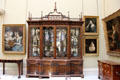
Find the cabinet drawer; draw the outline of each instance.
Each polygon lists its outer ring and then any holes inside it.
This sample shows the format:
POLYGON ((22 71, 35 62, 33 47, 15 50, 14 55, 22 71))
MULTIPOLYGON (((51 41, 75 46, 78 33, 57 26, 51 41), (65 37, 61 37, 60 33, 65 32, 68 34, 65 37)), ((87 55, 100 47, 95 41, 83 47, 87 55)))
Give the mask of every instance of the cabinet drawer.
POLYGON ((107 76, 110 77, 111 75, 111 65, 103 63, 103 76, 107 76))

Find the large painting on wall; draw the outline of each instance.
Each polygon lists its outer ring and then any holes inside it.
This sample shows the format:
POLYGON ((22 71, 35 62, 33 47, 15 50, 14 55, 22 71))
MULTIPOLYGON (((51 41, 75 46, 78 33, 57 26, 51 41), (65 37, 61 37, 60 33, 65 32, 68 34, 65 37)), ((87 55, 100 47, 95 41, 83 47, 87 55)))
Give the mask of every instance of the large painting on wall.
POLYGON ((98 35, 99 27, 99 17, 97 16, 84 16, 84 21, 85 21, 84 25, 84 29, 82 30, 84 30, 84 34, 87 35, 98 35))
POLYGON ((120 56, 120 10, 118 10, 118 11, 107 17, 103 19, 104 27, 105 36, 107 48, 107 53, 110 55, 116 56, 120 56))
POLYGON ((25 54, 25 25, 23 24, 4 24, 2 30, 2 49, 3 53, 7 53, 14 54, 12 53, 21 54, 25 54))

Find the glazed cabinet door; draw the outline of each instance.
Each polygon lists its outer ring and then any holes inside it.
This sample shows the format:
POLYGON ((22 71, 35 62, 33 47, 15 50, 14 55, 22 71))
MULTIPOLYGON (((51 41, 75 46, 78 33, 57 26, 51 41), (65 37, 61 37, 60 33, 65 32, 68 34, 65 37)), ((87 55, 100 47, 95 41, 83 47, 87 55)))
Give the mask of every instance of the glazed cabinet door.
POLYGON ((29 57, 34 58, 34 57, 37 58, 35 57, 39 58, 40 56, 40 28, 35 26, 31 26, 33 27, 29 27, 29 31, 28 36, 29 34, 28 43, 28 47, 29 57))
POLYGON ((65 27, 57 27, 56 30, 56 54, 57 58, 60 58, 67 57, 67 28, 65 27))
POLYGON ((80 28, 78 27, 79 28, 75 27, 71 27, 70 31, 71 37, 71 57, 80 57, 80 50, 81 52, 80 43, 80 28))
POLYGON ((48 27, 43 27, 43 57, 50 57, 50 58, 54 56, 54 27, 50 26, 46 26, 48 27))

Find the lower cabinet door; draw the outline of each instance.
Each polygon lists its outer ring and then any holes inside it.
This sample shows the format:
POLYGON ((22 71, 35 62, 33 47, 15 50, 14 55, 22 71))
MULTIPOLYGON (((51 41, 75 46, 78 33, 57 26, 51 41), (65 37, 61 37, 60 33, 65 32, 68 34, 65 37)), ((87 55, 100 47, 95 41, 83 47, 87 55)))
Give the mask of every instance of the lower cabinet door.
POLYGON ((39 75, 39 70, 38 66, 39 66, 37 62, 38 61, 27 61, 27 74, 30 74, 32 76, 33 75, 37 75, 35 76, 39 75))
POLYGON ((70 62, 68 61, 53 61, 51 65, 52 65, 52 75, 55 76, 65 76, 70 75, 70 62))
POLYGON ((42 61, 40 64, 40 69, 41 67, 40 74, 41 76, 46 77, 50 77, 52 75, 51 68, 51 62, 49 61, 42 61))
POLYGON ((82 66, 83 62, 79 61, 71 61, 70 66, 70 72, 71 76, 81 76, 79 75, 83 74, 82 66))
POLYGON ((60 75, 61 76, 66 74, 66 63, 63 61, 57 61, 53 63, 55 64, 54 67, 55 67, 54 74, 56 75, 60 75))

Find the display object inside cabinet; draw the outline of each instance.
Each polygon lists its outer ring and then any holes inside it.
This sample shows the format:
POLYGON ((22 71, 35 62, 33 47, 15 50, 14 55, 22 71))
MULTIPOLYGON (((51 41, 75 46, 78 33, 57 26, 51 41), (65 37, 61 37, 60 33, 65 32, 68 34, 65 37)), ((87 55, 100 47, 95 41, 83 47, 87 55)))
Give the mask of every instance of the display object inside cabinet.
POLYGON ((40 47, 39 49, 40 45, 40 37, 39 39, 40 33, 40 28, 37 28, 35 27, 31 29, 31 33, 30 37, 31 35, 31 39, 30 43, 33 43, 30 45, 31 51, 31 56, 36 57, 36 56, 40 56, 40 47))
POLYGON ((67 35, 67 29, 65 28, 57 28, 56 32, 57 32, 56 44, 57 48, 56 47, 57 50, 57 54, 56 52, 57 57, 66 57, 67 49, 67 37, 66 39, 67 35))
POLYGON ((43 27, 44 35, 44 57, 53 57, 54 53, 54 38, 53 27, 43 27))
POLYGON ((80 28, 71 28, 71 56, 74 57, 80 56, 79 52, 80 44, 79 45, 80 41, 79 43, 80 37, 80 28))

